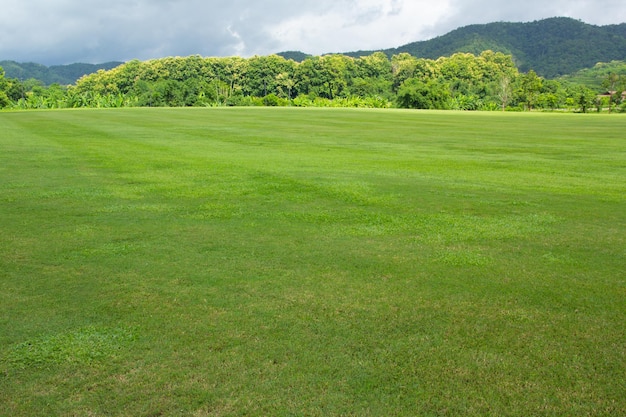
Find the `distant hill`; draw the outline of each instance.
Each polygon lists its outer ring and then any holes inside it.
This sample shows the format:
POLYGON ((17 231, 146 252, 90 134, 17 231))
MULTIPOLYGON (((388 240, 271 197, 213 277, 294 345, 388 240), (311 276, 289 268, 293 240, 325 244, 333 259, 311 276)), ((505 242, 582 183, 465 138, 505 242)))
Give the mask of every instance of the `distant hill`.
POLYGON ((78 79, 84 75, 94 73, 101 69, 108 70, 116 67, 122 64, 122 62, 109 62, 101 64, 91 64, 77 63, 66 65, 46 66, 34 63, 18 63, 14 61, 0 61, 0 65, 5 71, 6 78, 16 78, 22 81, 33 78, 41 81, 47 85, 55 83, 63 85, 74 84, 78 79))
POLYGON ((290 59, 296 62, 301 62, 305 60, 306 59, 311 57, 311 55, 298 51, 284 51, 286 52, 281 52, 276 55, 278 55, 284 57, 284 58, 289 60, 290 59))
MULTIPOLYGON (((526 23, 513 23, 501 22, 461 27, 442 36, 425 41, 414 42, 400 47, 383 50, 389 56, 404 52, 422 58, 436 59, 442 56, 449 56, 457 52, 467 52, 478 54, 487 49, 512 55, 520 71, 525 72, 532 69, 542 76, 552 78, 576 72, 581 69, 593 67, 595 63, 626 60, 626 23, 616 25, 598 26, 587 24, 578 20, 562 17, 557 17, 526 23)), ((357 51, 343 54, 356 57, 370 54, 376 51, 357 51)))
POLYGON ((571 74, 560 77, 559 80, 584 85, 598 91, 606 91, 606 87, 602 83, 606 81, 610 74, 614 74, 626 78, 626 61, 611 61, 613 62, 602 63, 598 63, 591 68, 586 68, 571 74))

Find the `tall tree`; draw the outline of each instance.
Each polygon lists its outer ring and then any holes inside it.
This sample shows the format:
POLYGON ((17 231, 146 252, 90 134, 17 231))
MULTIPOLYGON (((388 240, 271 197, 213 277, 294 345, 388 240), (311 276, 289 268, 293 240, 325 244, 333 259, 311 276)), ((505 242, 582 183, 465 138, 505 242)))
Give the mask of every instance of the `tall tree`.
POLYGON ((502 111, 505 111, 507 106, 511 99, 512 94, 511 81, 510 77, 506 75, 502 75, 498 83, 497 90, 497 96, 500 102, 502 111))
POLYGON ((538 96, 541 91, 543 84, 543 80, 532 69, 527 73, 522 75, 520 79, 520 87, 519 92, 521 101, 525 103, 529 111, 533 109, 537 101, 538 96))
POLYGON ((281 56, 274 55, 268 56, 255 56, 248 59, 245 67, 245 71, 241 74, 242 82, 242 90, 245 95, 263 97, 269 94, 280 94, 278 76, 281 74, 287 74, 281 76, 281 81, 288 79, 295 69, 295 62, 291 60, 287 60, 281 56))
POLYGON ((355 67, 354 75, 352 79, 349 87, 351 95, 355 95, 363 97, 372 96, 388 96, 391 94, 392 80, 392 64, 386 55, 381 52, 377 52, 371 55, 361 57, 354 61, 355 67))
POLYGON ((348 87, 350 75, 354 73, 354 59, 344 55, 335 54, 321 57, 320 62, 321 66, 320 77, 323 88, 322 89, 323 95, 331 100, 338 96, 342 95, 342 92, 348 87))
POLYGON ((294 73, 282 72, 276 76, 276 80, 277 88, 279 92, 279 96, 286 98, 291 101, 292 96, 292 92, 295 85, 294 73))
POLYGON ((391 57, 391 68, 393 80, 392 88, 395 92, 406 80, 415 76, 416 69, 418 65, 418 59, 415 57, 407 53, 401 53, 391 57))
POLYGON ((9 87, 9 83, 7 79, 5 78, 5 74, 4 70, 1 66, 0 69, 0 108, 2 108, 7 107, 10 103, 10 101, 7 94, 7 91, 9 87))
POLYGON ((576 103, 578 104, 579 108, 583 113, 587 113, 588 109, 593 106, 595 99, 597 95, 594 91, 584 86, 579 86, 577 90, 576 97, 576 103))
POLYGON ((609 113, 611 112, 614 105, 619 104, 622 100, 623 92, 626 87, 626 77, 621 76, 616 73, 610 72, 605 79, 602 84, 607 91, 609 99, 609 113))

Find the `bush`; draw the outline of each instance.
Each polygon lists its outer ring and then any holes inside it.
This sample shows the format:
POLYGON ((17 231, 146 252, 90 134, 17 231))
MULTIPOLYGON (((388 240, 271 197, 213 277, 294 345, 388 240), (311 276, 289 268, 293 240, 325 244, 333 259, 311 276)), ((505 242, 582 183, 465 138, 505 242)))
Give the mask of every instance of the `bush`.
POLYGON ((10 99, 9 101, 8 97, 5 92, 1 91, 0 92, 0 109, 6 107, 10 104, 10 99))
POLYGON ((281 106, 283 107, 288 105, 289 101, 285 99, 279 97, 272 93, 270 94, 269 94, 263 98, 263 104, 266 106, 270 106, 274 107, 277 106, 281 106))
POLYGON ((398 91, 397 102, 399 107, 404 108, 427 109, 448 109, 449 93, 447 85, 436 81, 430 80, 426 82, 420 80, 416 78, 411 78, 404 82, 400 87, 398 91))

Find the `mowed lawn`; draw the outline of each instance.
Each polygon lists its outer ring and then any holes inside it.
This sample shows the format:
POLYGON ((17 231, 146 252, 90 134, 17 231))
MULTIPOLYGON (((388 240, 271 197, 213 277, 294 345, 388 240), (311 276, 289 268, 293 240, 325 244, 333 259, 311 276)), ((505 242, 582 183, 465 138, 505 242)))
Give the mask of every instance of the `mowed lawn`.
POLYGON ((214 109, 145 109, 0 112, 0 416, 626 416, 626 117, 618 115, 475 113, 283 108, 222 108, 214 109))

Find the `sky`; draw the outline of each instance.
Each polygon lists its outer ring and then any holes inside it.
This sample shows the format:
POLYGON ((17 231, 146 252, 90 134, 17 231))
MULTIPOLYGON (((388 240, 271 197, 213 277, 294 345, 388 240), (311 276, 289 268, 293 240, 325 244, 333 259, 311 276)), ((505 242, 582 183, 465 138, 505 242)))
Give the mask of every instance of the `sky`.
POLYGON ((372 0, 98 0, 3 0, 0 9, 0 59, 55 65, 74 63, 101 63, 111 61, 145 60, 170 56, 239 56, 246 57, 296 50, 315 55, 327 53, 394 48, 411 42, 430 39, 462 26, 500 21, 525 22, 556 16, 567 16, 595 25, 626 23, 626 0, 372 0))

